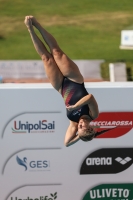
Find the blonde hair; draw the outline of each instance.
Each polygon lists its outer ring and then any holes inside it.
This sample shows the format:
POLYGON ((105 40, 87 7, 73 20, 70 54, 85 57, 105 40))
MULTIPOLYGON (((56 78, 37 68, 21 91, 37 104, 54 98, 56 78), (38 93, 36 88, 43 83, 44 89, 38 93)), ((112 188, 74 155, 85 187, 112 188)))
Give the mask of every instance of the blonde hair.
POLYGON ((91 141, 95 136, 95 131, 94 130, 90 132, 89 130, 85 130, 83 134, 79 135, 79 138, 83 141, 88 142, 86 141, 91 141))

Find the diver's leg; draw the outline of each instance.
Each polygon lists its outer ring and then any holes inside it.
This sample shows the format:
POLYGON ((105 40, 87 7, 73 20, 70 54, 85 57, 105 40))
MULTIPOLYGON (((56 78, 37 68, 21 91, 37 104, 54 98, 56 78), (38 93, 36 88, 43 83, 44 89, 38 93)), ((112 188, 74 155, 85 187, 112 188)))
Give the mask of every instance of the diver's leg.
POLYGON ((52 55, 48 52, 46 48, 42 42, 35 33, 32 24, 31 20, 28 15, 27 17, 26 15, 24 23, 27 27, 31 37, 32 41, 37 52, 40 56, 44 64, 45 70, 48 77, 51 83, 55 89, 59 91, 61 88, 62 83, 63 79, 63 75, 57 65, 52 55))
POLYGON ((57 42, 53 36, 44 29, 36 19, 32 16, 30 16, 31 19, 34 26, 38 29, 42 36, 45 41, 49 47, 52 54, 54 58, 54 59, 63 75, 74 81, 79 83, 83 83, 83 77, 80 72, 76 64, 62 51, 57 43, 57 42))

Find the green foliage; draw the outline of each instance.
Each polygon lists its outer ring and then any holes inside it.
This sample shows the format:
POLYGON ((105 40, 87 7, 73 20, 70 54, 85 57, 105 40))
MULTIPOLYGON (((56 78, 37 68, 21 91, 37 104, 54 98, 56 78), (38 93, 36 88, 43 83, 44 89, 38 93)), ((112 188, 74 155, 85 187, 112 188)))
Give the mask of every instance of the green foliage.
POLYGON ((100 67, 101 73, 102 78, 106 81, 109 81, 109 63, 111 62, 105 62, 103 63, 102 63, 100 67))
POLYGON ((12 0, 14 1, 6 0, 0 0, 0 14, 1 16, 5 15, 12 16, 21 16, 29 14, 45 15, 49 15, 49 16, 53 15, 72 16, 84 14, 89 13, 97 13, 97 14, 101 12, 118 12, 116 11, 132 12, 133 2, 133 1, 129 0, 114 0, 110 1, 104 0, 82 0, 84 1, 76 0, 69 0, 65 1, 59 0, 54 1, 52 0, 46 1, 48 0, 29 0, 25 1, 21 0, 12 0))
POLYGON ((128 82, 129 81, 133 81, 133 63, 132 62, 128 62, 126 63, 127 77, 128 82))
POLYGON ((59 0, 54 1, 52 0, 47 1, 45 0, 29 0, 25 1, 21 0, 0 0, 0 59, 4 59, 7 60, 11 59, 15 60, 20 59, 40 59, 34 48, 29 35, 28 31, 23 22, 25 15, 34 15, 49 32, 54 35, 62 49, 66 52, 70 58, 75 59, 104 59, 107 61, 116 62, 117 60, 121 60, 132 63, 133 61, 132 51, 121 50, 119 49, 120 41, 120 36, 121 30, 132 25, 133 23, 133 14, 132 10, 133 6, 133 1, 129 0, 114 0, 110 1, 104 0, 73 0, 69 0, 65 1, 59 0))
MULTIPOLYGON (((112 63, 110 62, 106 62, 102 63, 100 67, 101 73, 102 78, 106 81, 109 81, 109 63, 112 63)), ((125 62, 126 66, 127 78, 128 81, 133 81, 133 62, 125 62)))

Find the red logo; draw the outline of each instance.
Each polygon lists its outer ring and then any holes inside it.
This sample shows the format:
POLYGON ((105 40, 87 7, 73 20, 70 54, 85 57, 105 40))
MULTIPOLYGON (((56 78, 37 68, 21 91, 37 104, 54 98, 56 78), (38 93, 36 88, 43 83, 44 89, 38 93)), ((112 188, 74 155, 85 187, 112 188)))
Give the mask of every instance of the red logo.
POLYGON ((98 126, 97 131, 100 133, 104 132, 103 134, 99 134, 98 138, 114 138, 119 137, 129 132, 133 127, 133 112, 108 112, 104 113, 100 113, 98 118, 90 123, 90 125, 94 126, 98 126))

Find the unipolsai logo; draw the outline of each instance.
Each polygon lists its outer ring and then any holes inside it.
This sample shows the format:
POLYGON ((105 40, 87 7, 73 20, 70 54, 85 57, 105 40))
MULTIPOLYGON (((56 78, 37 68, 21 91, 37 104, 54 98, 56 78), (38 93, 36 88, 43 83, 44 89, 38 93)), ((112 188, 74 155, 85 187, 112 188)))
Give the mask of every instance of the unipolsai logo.
POLYGON ((97 119, 92 121, 90 124, 91 125, 95 127, 101 127, 97 129, 98 133, 100 131, 107 130, 107 131, 97 137, 101 138, 114 138, 119 137, 129 132, 133 127, 133 112, 106 112, 104 113, 100 113, 98 118, 97 119))
POLYGON ((115 174, 123 171, 130 167, 133 163, 133 148, 110 148, 106 149, 100 149, 88 155, 84 160, 82 164, 80 169, 80 173, 81 175, 88 174, 115 174))
POLYGON ((24 171, 49 171, 50 169, 50 161, 48 160, 33 160, 27 159, 27 157, 20 158, 19 156, 16 156, 16 161, 19 166, 23 167, 24 171))
POLYGON ((36 123, 31 123, 27 121, 25 122, 20 121, 22 120, 16 121, 15 119, 12 129, 12 133, 17 133, 15 134, 20 133, 39 133, 54 132, 55 130, 55 121, 49 122, 46 120, 40 120, 36 123))
POLYGON ((105 200, 132 200, 133 198, 133 185, 131 182, 130 184, 126 183, 121 183, 123 184, 105 184, 97 186, 89 190, 84 196, 82 200, 99 200, 97 199, 102 200, 100 199, 105 200))
POLYGON ((53 200, 57 199, 57 193, 56 191, 53 195, 51 192, 49 196, 42 196, 34 198, 29 197, 22 199, 24 198, 17 197, 13 197, 15 198, 11 197, 11 200, 53 200))

